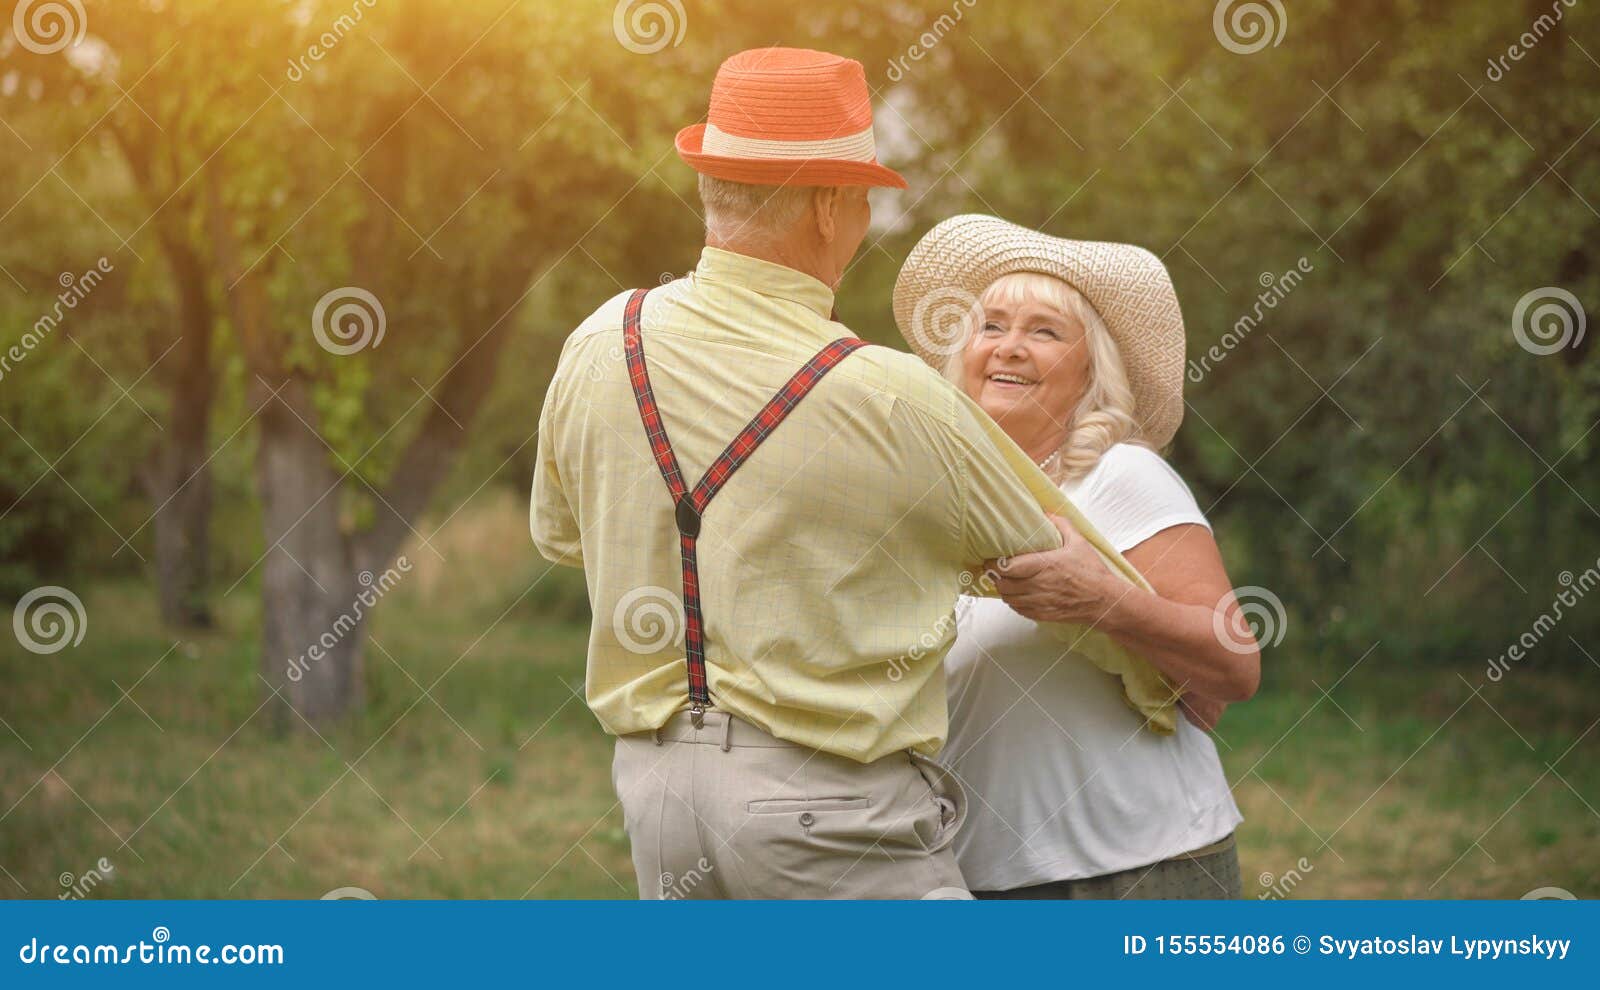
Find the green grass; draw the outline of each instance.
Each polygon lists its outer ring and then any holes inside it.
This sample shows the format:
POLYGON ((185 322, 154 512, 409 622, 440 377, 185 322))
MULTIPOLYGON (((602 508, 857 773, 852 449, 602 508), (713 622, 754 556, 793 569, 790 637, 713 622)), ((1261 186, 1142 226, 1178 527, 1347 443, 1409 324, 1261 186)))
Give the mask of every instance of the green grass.
MULTIPOLYGON (((366 657, 370 703, 360 718, 325 735, 273 733, 257 669, 256 601, 248 581, 221 602, 218 631, 176 642, 159 630, 147 588, 130 582, 79 587, 90 619, 83 644, 46 657, 27 653, 7 634, 0 646, 0 772, 0 889, 7 897, 56 897, 62 873, 79 877, 105 858, 115 873, 89 897, 318 897, 335 887, 361 886, 384 898, 632 897, 634 878, 609 776, 610 744, 580 700, 585 638, 581 574, 548 570, 522 538, 522 507, 509 497, 491 495, 459 515, 433 541, 447 560, 413 549, 414 570, 380 607, 366 657)), ((1583 898, 1600 895, 1600 740, 1595 672, 1549 673, 1527 662, 1497 684, 1483 681, 1475 657, 1456 664, 1388 654, 1381 645, 1352 669, 1300 670, 1284 651, 1269 653, 1263 691, 1223 719, 1219 745, 1246 819, 1239 836, 1247 897, 1295 870, 1293 897, 1517 897, 1539 886, 1560 886, 1583 898)))

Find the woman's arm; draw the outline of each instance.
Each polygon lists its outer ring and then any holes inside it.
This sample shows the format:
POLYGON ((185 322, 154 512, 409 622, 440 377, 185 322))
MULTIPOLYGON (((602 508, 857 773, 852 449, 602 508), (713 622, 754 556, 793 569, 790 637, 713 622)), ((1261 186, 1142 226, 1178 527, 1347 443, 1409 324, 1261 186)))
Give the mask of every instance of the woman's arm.
POLYGON ((1163 530, 1123 554, 1154 589, 1148 592, 1121 581, 1106 568, 1094 550, 1065 520, 1052 518, 1064 536, 1061 549, 1018 556, 992 566, 1002 598, 1018 613, 1033 620, 1090 624, 1151 661, 1186 693, 1215 702, 1243 701, 1253 695, 1260 681, 1259 646, 1241 620, 1232 587, 1211 534, 1204 526, 1185 524, 1163 530))

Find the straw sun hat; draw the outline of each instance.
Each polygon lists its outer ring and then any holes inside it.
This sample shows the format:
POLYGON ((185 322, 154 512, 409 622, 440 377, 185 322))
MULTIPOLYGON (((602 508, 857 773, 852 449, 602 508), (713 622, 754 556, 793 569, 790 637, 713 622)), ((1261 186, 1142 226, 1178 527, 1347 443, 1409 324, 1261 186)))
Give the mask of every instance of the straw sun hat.
POLYGON ((899 274, 893 296, 895 322, 913 351, 940 371, 951 354, 964 347, 971 316, 984 289, 1001 276, 1019 272, 1043 273, 1063 280, 1083 294, 1099 314, 1120 351, 1135 400, 1134 414, 1144 440, 1159 449, 1171 441, 1183 417, 1184 324, 1173 284, 1162 262, 1149 251, 1128 244, 1060 239, 991 216, 962 214, 937 224, 915 245, 899 274))

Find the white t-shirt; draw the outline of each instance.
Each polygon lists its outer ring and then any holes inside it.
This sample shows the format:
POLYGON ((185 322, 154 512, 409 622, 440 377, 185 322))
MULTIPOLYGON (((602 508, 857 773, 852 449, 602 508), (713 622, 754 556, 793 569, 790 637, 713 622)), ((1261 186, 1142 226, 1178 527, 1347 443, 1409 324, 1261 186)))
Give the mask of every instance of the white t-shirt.
MULTIPOLYGON (((951 729, 940 760, 955 770, 969 791, 969 818, 953 843, 959 864, 972 890, 997 890, 1101 875, 1146 865, 1222 840, 1242 821, 1210 736, 1179 715, 1175 735, 1150 732, 1122 697, 1121 681, 1080 657, 1062 653, 1065 643, 997 600, 961 597, 957 610, 957 639, 946 659, 951 729)), ((1121 552, 1165 529, 1180 524, 1209 525, 1186 485, 1158 454, 1140 446, 1117 444, 1085 478, 1062 486, 1091 523, 1121 552)))

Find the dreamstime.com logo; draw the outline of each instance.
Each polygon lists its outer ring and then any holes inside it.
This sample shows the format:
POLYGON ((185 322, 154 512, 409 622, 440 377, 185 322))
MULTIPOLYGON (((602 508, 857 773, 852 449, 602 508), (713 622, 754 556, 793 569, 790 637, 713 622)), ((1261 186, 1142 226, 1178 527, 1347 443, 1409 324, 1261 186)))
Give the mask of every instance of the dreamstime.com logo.
MULTIPOLYGON (((918 663, 937 649, 948 645, 953 634, 970 599, 962 596, 957 602, 954 610, 941 615, 932 627, 921 634, 908 652, 891 659, 888 663, 889 668, 887 675, 890 680, 897 683, 918 663)), ((995 581, 990 572, 986 571, 975 577, 971 571, 963 570, 959 576, 960 595, 994 596, 997 592, 995 581)))
POLYGON ((349 355, 371 347, 375 349, 381 344, 386 330, 386 314, 380 302, 371 292, 356 286, 345 286, 330 291, 322 296, 315 305, 311 319, 312 331, 319 345, 332 354, 349 355))
POLYGON ((42 315, 20 339, 0 354, 0 381, 4 378, 59 327, 69 311, 75 310, 115 267, 108 259, 102 256, 94 266, 77 276, 70 272, 61 272, 57 281, 62 288, 50 310, 42 315))
POLYGON ((686 898, 707 879, 714 870, 714 866, 702 856, 693 867, 680 876, 676 876, 670 872, 663 872, 659 879, 662 900, 680 900, 686 898))
POLYGON ((942 40, 951 29, 962 21, 966 11, 976 6, 977 0, 951 0, 949 11, 934 19, 908 48, 904 55, 890 61, 886 75, 891 82, 899 82, 909 71, 908 61, 917 62, 927 56, 942 40))
POLYGON ((613 633, 624 648, 635 654, 652 654, 673 643, 682 641, 686 624, 683 603, 679 596, 668 589, 657 586, 646 586, 631 590, 619 600, 614 610, 612 619, 613 633))
POLYGON ((964 289, 953 287, 943 287, 926 293, 916 304, 911 317, 909 331, 914 342, 927 352, 940 357, 947 357, 962 349, 966 344, 970 328, 976 327, 983 320, 983 309, 977 297, 964 289))
POLYGON ((343 12, 331 22, 331 26, 322 32, 303 54, 289 61, 285 76, 292 82, 299 82, 311 71, 308 63, 319 62, 330 54, 355 27, 363 20, 365 11, 376 6, 377 0, 351 0, 348 12, 343 12))
POLYGON ((18 957, 23 964, 90 965, 164 964, 187 965, 283 965, 284 949, 280 944, 225 944, 215 948, 210 945, 172 944, 170 930, 165 926, 155 926, 149 940, 121 946, 114 944, 41 944, 37 936, 20 945, 18 957))
POLYGON ((1258 883, 1263 889, 1257 896, 1258 900, 1278 900, 1286 897, 1303 882, 1305 875, 1314 871, 1314 866, 1306 857, 1300 857, 1294 867, 1277 876, 1268 871, 1263 871, 1258 877, 1258 883))
POLYGON ((1549 12, 1540 14, 1516 41, 1509 46, 1504 55, 1489 59, 1486 70, 1486 77, 1493 83, 1503 79, 1510 70, 1509 62, 1519 62, 1530 53, 1563 20, 1566 10, 1576 6, 1578 0, 1551 0, 1549 12))
POLYGON ((1576 900, 1576 896, 1570 891, 1560 887, 1546 886, 1532 890, 1522 896, 1520 900, 1543 900, 1547 899, 1576 900))
POLYGON ((297 658, 292 658, 287 662, 286 675, 290 681, 298 683, 311 669, 312 664, 320 662, 332 653, 344 639, 360 626, 365 613, 373 608, 380 599, 397 585, 403 576, 412 570, 412 565, 407 556, 401 554, 396 561, 396 565, 388 568, 380 575, 375 576, 371 570, 362 570, 357 577, 357 582, 363 589, 354 596, 348 609, 337 617, 330 627, 297 658))
POLYGON ((43 586, 29 591, 18 602, 13 613, 13 629, 18 642, 32 653, 43 655, 53 654, 69 646, 75 647, 82 642, 87 630, 87 615, 81 600, 69 589, 59 586, 43 586))
POLYGON ((1518 344, 1527 352, 1541 356, 1549 355, 1570 347, 1577 348, 1586 333, 1586 314, 1582 304, 1573 293, 1561 287, 1545 286, 1526 293, 1516 304, 1512 318, 1512 333, 1518 344))
POLYGON ((87 20, 81 0, 20 0, 13 13, 13 28, 19 43, 24 49, 37 54, 46 55, 59 52, 82 41, 86 34, 87 20))
POLYGON ((1223 336, 1218 343, 1211 346, 1198 360, 1192 359, 1188 362, 1186 376, 1191 383, 1198 384, 1260 325, 1269 311, 1273 310, 1293 292, 1316 267, 1303 255, 1295 265, 1282 273, 1262 272, 1258 279, 1261 289, 1250 312, 1243 314, 1223 336))
POLYGON ((1279 645, 1287 632, 1287 615, 1281 599, 1269 589, 1257 586, 1244 586, 1232 592, 1235 600, 1227 609, 1217 608, 1213 614, 1213 630, 1219 642, 1230 651, 1243 654, 1251 652, 1255 643, 1262 649, 1279 645))
POLYGON ((686 32, 687 20, 684 9, 679 0, 619 0, 613 12, 613 31, 618 42, 628 51, 638 54, 655 54, 670 46, 677 47, 682 43, 686 32))
POLYGON ((58 878, 59 884, 65 890, 57 896, 59 900, 81 900, 98 887, 114 878, 115 868, 106 857, 100 857, 94 866, 77 877, 69 871, 63 871, 58 878))
POLYGON ((1249 55, 1280 44, 1287 30, 1287 15, 1281 0, 1250 0, 1240 3, 1235 0, 1218 0, 1213 15, 1214 34, 1225 49, 1236 54, 1249 55))
POLYGON ((1600 559, 1576 577, 1570 569, 1560 572, 1557 579, 1564 590, 1558 592, 1549 609, 1539 615, 1528 629, 1518 636, 1499 657, 1489 660, 1486 667, 1486 676, 1490 681, 1499 682, 1512 668, 1512 664, 1526 659, 1534 649, 1561 621, 1567 610, 1575 609, 1584 596, 1600 585, 1600 559))

